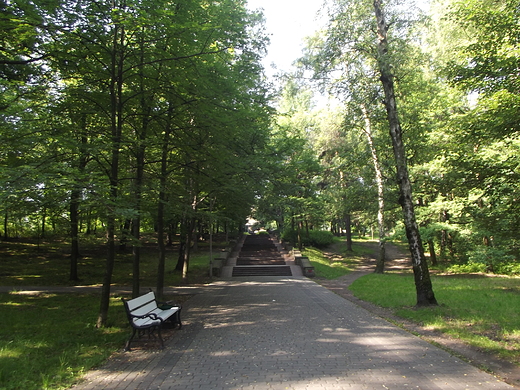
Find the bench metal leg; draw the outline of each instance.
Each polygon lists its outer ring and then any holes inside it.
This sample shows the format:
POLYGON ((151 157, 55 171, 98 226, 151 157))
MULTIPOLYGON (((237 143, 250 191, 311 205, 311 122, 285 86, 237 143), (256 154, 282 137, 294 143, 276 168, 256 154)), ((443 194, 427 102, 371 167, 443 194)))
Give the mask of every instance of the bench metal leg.
POLYGON ((160 343, 160 348, 163 349, 164 349, 164 343, 162 337, 161 331, 161 327, 159 324, 158 328, 158 332, 157 332, 160 343))
POLYGON ((126 342, 125 346, 124 351, 129 351, 131 350, 130 346, 131 342, 132 341, 134 337, 137 332, 137 329, 135 328, 133 328, 133 331, 131 336, 127 342, 126 342))
POLYGON ((173 323, 178 325, 180 330, 182 328, 182 324, 180 314, 181 310, 179 310, 172 316, 173 319, 173 323))
POLYGON ((147 328, 142 329, 134 328, 131 336, 126 343, 124 349, 125 352, 131 351, 130 345, 136 334, 138 334, 139 338, 146 333, 148 334, 148 339, 152 338, 151 337, 155 338, 155 334, 154 333, 156 329, 157 331, 157 336, 159 340, 161 349, 164 349, 164 343, 161 332, 161 325, 157 325, 159 326, 155 326, 147 328))

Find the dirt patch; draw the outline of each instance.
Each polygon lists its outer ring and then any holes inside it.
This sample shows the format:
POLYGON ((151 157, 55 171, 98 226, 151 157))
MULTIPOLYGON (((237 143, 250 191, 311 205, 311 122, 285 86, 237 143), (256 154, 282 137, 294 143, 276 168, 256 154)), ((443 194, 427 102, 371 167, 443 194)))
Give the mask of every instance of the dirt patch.
MULTIPOLYGON (((347 287, 355 280, 366 274, 374 272, 378 250, 378 242, 362 242, 357 244, 371 250, 360 263, 355 271, 349 274, 333 280, 328 280, 316 278, 317 282, 335 293, 365 309, 420 337, 425 340, 442 348, 477 367, 493 374, 498 378, 520 389, 520 367, 499 358, 491 354, 483 352, 472 347, 457 339, 452 338, 440 332, 431 330, 394 315, 392 310, 380 307, 356 298, 347 287)), ((412 268, 410 256, 394 244, 386 243, 386 257, 385 270, 391 272, 397 272, 410 273, 412 268)), ((334 246, 327 249, 329 255, 334 252, 334 246)))

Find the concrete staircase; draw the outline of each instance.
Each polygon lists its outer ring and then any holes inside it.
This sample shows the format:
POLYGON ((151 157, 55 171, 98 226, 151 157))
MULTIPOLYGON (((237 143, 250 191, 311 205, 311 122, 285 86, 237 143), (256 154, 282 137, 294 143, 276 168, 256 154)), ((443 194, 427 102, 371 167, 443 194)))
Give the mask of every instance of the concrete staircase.
POLYGON ((274 276, 302 276, 301 268, 295 264, 294 259, 287 252, 282 249, 280 244, 266 234, 258 235, 245 235, 237 245, 235 252, 231 254, 227 262, 226 266, 223 267, 221 277, 251 277, 274 276))

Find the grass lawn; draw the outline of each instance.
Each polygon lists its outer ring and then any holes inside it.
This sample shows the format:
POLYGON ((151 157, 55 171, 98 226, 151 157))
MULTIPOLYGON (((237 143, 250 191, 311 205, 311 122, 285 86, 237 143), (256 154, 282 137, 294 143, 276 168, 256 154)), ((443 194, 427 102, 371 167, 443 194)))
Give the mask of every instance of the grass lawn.
MULTIPOLYGON (((131 332, 119 296, 112 297, 108 326, 100 330, 95 327, 99 306, 99 294, 23 294, 15 292, 0 294, 0 390, 54 390, 68 388, 86 371, 101 364, 114 352, 122 349, 131 332)), ((439 307, 415 309, 415 288, 412 274, 387 273, 383 275, 370 274, 359 279, 350 288, 361 299, 392 309, 396 315, 449 334, 488 352, 520 365, 520 278, 479 275, 431 275, 439 307)), ((2 264, 0 283, 4 285, 69 285, 67 256, 61 244, 6 243, 0 243, 0 260, 2 264)), ((318 277, 333 279, 351 272, 370 251, 358 242, 354 243, 354 252, 347 252, 343 242, 337 241, 327 252, 309 248, 304 251, 315 267, 318 277)), ((80 270, 81 284, 100 284, 104 264, 103 249, 93 245, 85 250, 80 270)), ((208 282, 208 249, 203 247, 192 258, 190 264, 190 279, 195 282, 208 282)), ((141 270, 142 286, 153 286, 155 282, 156 250, 151 246, 143 249, 141 270)), ((131 254, 122 253, 118 255, 113 282, 128 286, 131 282, 131 254)), ((171 250, 167 264, 167 285, 177 285, 181 283, 179 275, 173 271, 176 261, 175 251, 171 250)), ((180 297, 165 297, 176 301, 180 297)))
MULTIPOLYGON (((78 265, 78 271, 79 281, 69 281, 70 259, 70 250, 68 242, 54 241, 39 242, 29 240, 4 242, 0 242, 0 258, 2 265, 0 272, 0 285, 8 286, 85 285, 95 285, 101 283, 104 273, 106 257, 106 249, 101 238, 91 239, 82 243, 81 258, 78 265)), ((141 250, 140 277, 142 286, 152 286, 156 285, 158 251, 156 243, 151 239, 149 243, 145 242, 141 250)), ((198 251, 192 253, 190 257, 190 271, 188 277, 197 282, 209 281, 200 278, 209 274, 209 262, 208 243, 200 243, 198 251)), ((127 247, 126 251, 118 251, 112 281, 116 285, 132 285, 132 249, 127 247)), ((177 248, 174 246, 167 249, 166 270, 166 284, 177 285, 181 283, 181 274, 174 271, 177 261, 177 248)), ((225 246, 227 242, 217 243, 213 245, 214 254, 225 246)))
POLYGON ((314 248, 306 248, 302 251, 302 255, 307 256, 311 262, 315 269, 316 275, 321 278, 330 279, 334 279, 347 274, 356 268, 356 265, 360 263, 370 251, 364 247, 359 245, 353 245, 353 252, 347 252, 345 240, 335 237, 335 243, 326 251, 321 250, 314 248))
POLYGON ((478 348, 520 365, 520 278, 479 275, 432 275, 432 284, 439 306, 424 308, 415 308, 416 296, 413 275, 388 274, 383 275, 371 274, 358 279, 351 285, 350 290, 359 298, 393 310, 397 316, 416 322, 428 328, 446 333, 478 348))
POLYGON ((0 390, 34 390, 67 388, 82 374, 105 361, 115 351, 120 349, 130 334, 121 301, 115 298, 111 301, 110 322, 108 327, 101 329, 95 327, 99 302, 99 295, 46 294, 28 295, 13 293, 0 294, 0 315, 2 322, 0 329, 0 390))
MULTIPOLYGON (((2 266, 0 273, 0 284, 4 286, 14 286, 12 293, 0 293, 0 390, 52 390, 69 388, 86 371, 103 363, 111 354, 122 349, 131 332, 120 297, 115 295, 111 301, 107 327, 98 330, 95 326, 99 309, 100 294, 24 294, 16 292, 16 287, 26 285, 40 286, 99 285, 103 276, 105 261, 105 250, 102 244, 94 242, 83 247, 83 256, 79 268, 80 283, 68 282, 69 261, 66 244, 58 242, 0 242, 0 259, 2 266)), ((156 285, 157 250, 153 244, 143 246, 141 257, 141 287, 156 285)), ((207 245, 201 245, 200 251, 192 254, 190 261, 189 281, 200 283, 208 282, 209 256, 207 245)), ((131 250, 118 254, 113 279, 115 285, 131 285, 132 275, 132 259, 131 250)), ((178 256, 174 249, 170 249, 166 266, 166 285, 182 285, 181 275, 174 270, 178 256)), ((166 296, 165 300, 181 301, 187 297, 166 296)), ((226 244, 214 245, 215 252, 226 244)))
MULTIPOLYGON (((439 305, 435 307, 415 308, 416 294, 413 273, 410 271, 403 273, 388 272, 384 274, 370 274, 357 279, 349 288, 358 298, 392 310, 395 315, 457 338, 481 350, 520 365, 520 278, 491 275, 460 274, 454 275, 432 274, 433 289, 439 305)), ((346 252, 340 243, 331 248, 341 256, 329 256, 326 252, 311 248, 305 251, 305 255, 309 256, 315 268, 317 276, 328 279, 334 279, 351 271, 367 252, 361 241, 354 241, 353 252, 346 252)))

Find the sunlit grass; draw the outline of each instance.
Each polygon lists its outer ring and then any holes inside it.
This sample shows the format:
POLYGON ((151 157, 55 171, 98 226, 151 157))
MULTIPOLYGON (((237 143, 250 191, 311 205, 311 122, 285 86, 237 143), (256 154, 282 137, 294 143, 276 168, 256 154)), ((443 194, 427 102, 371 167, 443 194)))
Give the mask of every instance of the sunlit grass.
MULTIPOLYGON (((107 327, 100 329, 95 328, 99 308, 100 294, 89 295, 71 294, 21 294, 15 292, 8 294, 0 294, 0 390, 54 390, 68 388, 85 372, 101 364, 114 352, 121 349, 131 333, 120 299, 116 297, 111 301, 107 327)), ((0 273, 0 285, 17 287, 26 285, 39 286, 101 285, 105 268, 106 250, 102 240, 93 240, 82 248, 83 256, 78 265, 80 282, 69 282, 70 259, 66 242, 41 242, 37 245, 30 242, 0 242, 0 259, 2 266, 0 273)), ((200 283, 209 282, 209 252, 207 243, 200 243, 200 249, 191 255, 187 282, 200 283)), ((155 286, 157 281, 158 250, 154 244, 142 247, 140 281, 142 287, 155 286)), ((116 285, 132 285, 132 254, 129 250, 117 253, 112 282, 116 285)), ((174 248, 168 248, 165 275, 165 286, 173 286, 186 283, 182 278, 181 272, 175 271, 178 255, 174 248)), ((226 243, 214 243, 215 252, 226 243)), ((187 297, 166 297, 180 302, 187 297)))
MULTIPOLYGON (((396 316, 418 323, 429 329, 435 330, 459 339, 486 352, 490 353, 520 365, 520 277, 501 277, 481 275, 432 275, 433 288, 439 306, 423 308, 416 308, 416 292, 413 274, 409 272, 397 273, 393 272, 382 274, 370 274, 357 279, 349 288, 358 298, 392 310, 396 316)), ((354 243, 353 252, 346 252, 343 242, 338 243, 329 251, 334 251, 336 255, 315 249, 307 249, 304 254, 310 257, 319 277, 333 279, 348 273, 368 254, 375 255, 374 250, 370 250, 358 241, 354 243)))
MULTIPOLYGON (((99 294, 42 294, 30 295, 13 292, 0 294, 0 317, 3 321, 0 330, 0 390, 54 390, 68 388, 89 370, 105 362, 114 352, 122 350, 125 342, 131 333, 121 299, 115 296, 111 298, 108 322, 107 327, 97 329, 95 325, 99 307, 99 294)), ((189 297, 182 296, 169 296, 165 298, 181 302, 189 297)))
POLYGON ((356 268, 356 265, 365 259, 365 257, 370 251, 363 246, 354 241, 352 251, 347 251, 345 239, 336 237, 335 239, 335 243, 331 248, 331 253, 314 248, 305 248, 302 252, 303 255, 308 257, 315 269, 316 276, 327 279, 333 279, 347 274, 356 268))
POLYGON ((318 249, 312 248, 308 248, 301 252, 303 255, 308 257, 315 269, 316 276, 327 279, 333 279, 342 276, 351 272, 352 268, 347 264, 340 261, 332 262, 326 257, 318 249))
POLYGON ((413 275, 378 274, 370 274, 355 281, 350 288, 358 298, 392 309, 398 316, 418 323, 430 329, 436 330, 460 339, 478 348, 514 362, 520 365, 520 316, 518 310, 520 306, 520 278, 513 278, 466 275, 432 276, 433 289, 439 306, 423 308, 415 308, 416 295, 413 275))
POLYGON ((55 389, 68 387, 84 372, 105 361, 115 350, 120 349, 129 333, 123 308, 119 298, 112 299, 109 328, 99 329, 95 327, 99 299, 98 295, 61 295, 45 294, 31 295, 12 293, 0 294, 0 316, 2 323, 0 330, 0 390, 28 390, 55 389))

